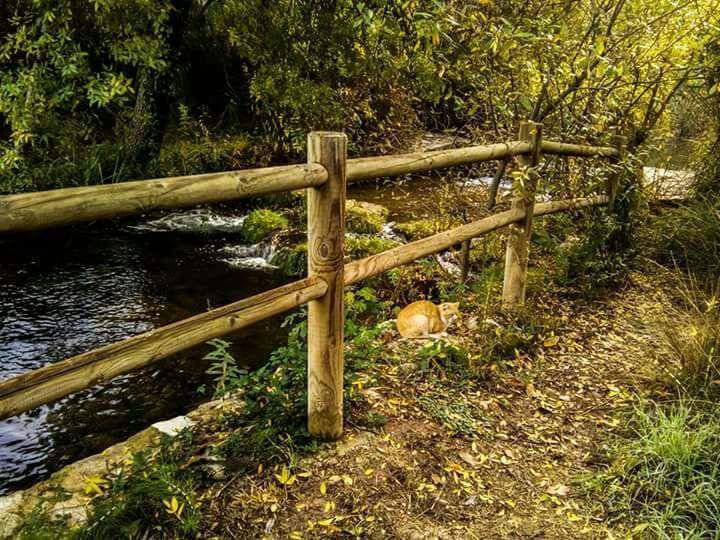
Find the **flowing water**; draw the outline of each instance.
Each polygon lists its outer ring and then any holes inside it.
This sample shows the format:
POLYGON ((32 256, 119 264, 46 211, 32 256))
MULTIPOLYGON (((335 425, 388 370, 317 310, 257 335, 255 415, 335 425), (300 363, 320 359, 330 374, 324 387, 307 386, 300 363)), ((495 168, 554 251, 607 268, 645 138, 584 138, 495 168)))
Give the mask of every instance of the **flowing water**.
MULTIPOLYGON (((231 234, 199 235, 145 227, 97 226, 70 229, 8 240, 0 244, 0 379, 12 376, 242 298, 277 286, 282 280, 266 268, 235 266, 224 250, 236 245, 231 234)), ((201 345, 141 371, 116 378, 106 383, 72 395, 61 402, 0 422, 0 493, 23 487, 70 462, 99 451, 154 422, 184 412, 203 399, 196 389, 208 380, 202 358, 209 348, 201 345)), ((235 356, 243 364, 251 367, 263 361, 283 338, 279 317, 259 323, 233 336, 235 356)), ((219 221, 222 226, 233 222, 233 215, 219 221)))

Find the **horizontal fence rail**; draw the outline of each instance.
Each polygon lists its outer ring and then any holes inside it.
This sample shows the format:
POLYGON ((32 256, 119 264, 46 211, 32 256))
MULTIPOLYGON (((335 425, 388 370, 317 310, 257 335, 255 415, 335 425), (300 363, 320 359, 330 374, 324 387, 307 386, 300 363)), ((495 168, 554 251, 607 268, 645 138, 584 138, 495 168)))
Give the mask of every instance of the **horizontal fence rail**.
POLYGON ((618 157, 620 151, 614 147, 598 146, 582 145, 543 140, 541 144, 541 149, 544 154, 560 155, 570 157, 586 157, 590 158, 597 157, 609 158, 618 157))
POLYGON ((343 287, 463 243, 468 250, 471 240, 509 225, 503 305, 506 301, 505 288, 510 283, 518 294, 508 296, 510 305, 522 304, 532 217, 611 203, 618 189, 618 167, 608 179, 607 194, 577 199, 535 203, 536 167, 543 153, 579 157, 602 157, 616 163, 624 158, 626 140, 618 135, 615 147, 582 145, 542 140, 542 125, 524 121, 520 126, 518 141, 445 150, 353 159, 346 159, 346 138, 342 133, 314 132, 308 135, 308 164, 286 166, 65 189, 0 197, 0 233, 22 232, 145 212, 152 209, 169 209, 308 188, 308 247, 309 277, 97 349, 0 382, 0 419, 16 415, 119 375, 148 366, 175 353, 308 303, 308 429, 312 435, 331 440, 342 435, 343 369, 343 287), (343 259, 345 190, 348 183, 376 178, 414 173, 485 161, 507 159, 516 155, 526 181, 515 178, 515 198, 510 209, 347 264, 343 259))
MULTIPOLYGON (((525 212, 517 209, 513 209, 494 214, 488 217, 411 242, 359 260, 353 261, 345 265, 345 285, 350 285, 397 267, 445 250, 464 241, 473 239, 505 226, 522 221, 525 217, 525 212)), ((574 209, 579 209, 591 206, 606 204, 608 199, 605 195, 585 198, 535 204, 534 216, 539 216, 574 209)))
POLYGON ((502 159, 530 152, 531 148, 526 142, 518 141, 511 142, 444 150, 386 156, 349 159, 347 167, 347 180, 350 182, 429 171, 460 165, 502 159))
POLYGON ((321 279, 311 277, 232 303, 175 323, 152 330, 136 336, 0 382, 0 420, 59 399, 75 392, 115 377, 144 367, 178 352, 203 343, 211 339, 229 334, 254 323, 295 308, 324 295, 327 289, 326 283, 321 279))
MULTIPOLYGON (((294 165, 115 183, 0 196, 0 234, 35 231, 50 228, 144 213, 152 210, 182 208, 207 203, 236 200, 275 193, 320 186, 327 180, 327 171, 319 164, 294 165)), ((531 145, 524 141, 508 142, 453 149, 374 157, 347 159, 347 181, 351 182, 423 172, 461 165, 507 158, 531 153, 531 145)), ((542 141, 542 151, 549 154, 588 157, 611 157, 619 155, 617 148, 542 141)))
POLYGON ((151 210, 189 207, 205 203, 228 201, 321 185, 327 180, 327 173, 321 165, 293 165, 137 181, 18 194, 0 197, 0 233, 25 232, 116 217, 141 214, 151 210))

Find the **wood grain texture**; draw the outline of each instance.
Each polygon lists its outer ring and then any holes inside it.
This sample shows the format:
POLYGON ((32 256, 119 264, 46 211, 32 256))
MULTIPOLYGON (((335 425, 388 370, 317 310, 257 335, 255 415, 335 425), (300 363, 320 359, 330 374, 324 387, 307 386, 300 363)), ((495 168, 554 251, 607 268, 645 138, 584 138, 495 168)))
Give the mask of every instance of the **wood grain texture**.
POLYGON ((146 366, 180 351, 205 342, 210 339, 228 334, 253 323, 294 308, 326 294, 327 286, 320 278, 311 277, 242 300, 136 336, 0 382, 0 420, 52 401, 111 378, 146 366))
POLYGON ((517 141, 487 145, 416 153, 349 159, 347 165, 347 182, 353 182, 375 178, 400 175, 421 172, 459 165, 500 159, 529 152, 530 148, 526 142, 517 141))
POLYGON ((572 157, 603 157, 608 158, 617 156, 618 151, 615 147, 597 146, 565 143, 561 142, 546 140, 542 140, 541 152, 545 154, 562 155, 572 157))
POLYGON ((517 158, 523 168, 524 177, 514 179, 514 189, 515 197, 512 202, 511 208, 521 210, 525 217, 518 223, 510 226, 507 240, 502 297, 502 302, 505 307, 512 307, 524 304, 526 291, 527 271, 529 256, 529 246, 532 229, 533 211, 538 178, 535 168, 539 163, 542 140, 542 125, 534 122, 524 121, 520 123, 518 137, 530 144, 532 149, 530 153, 517 158))
MULTIPOLYGON (((444 250, 460 242, 481 236, 487 233, 510 224, 524 219, 524 211, 517 209, 511 209, 425 238, 346 264, 344 269, 345 279, 345 285, 350 285, 392 269, 444 250)), ((591 206, 606 204, 608 199, 605 195, 592 197, 535 204, 534 215, 539 216, 563 211, 580 209, 591 206)))
POLYGON ((62 189, 0 197, 0 233, 31 231, 134 214, 141 214, 150 210, 188 207, 206 203, 232 200, 321 185, 327 179, 327 173, 320 165, 294 165, 177 177, 62 189))
POLYGON ((319 163, 328 172, 328 179, 323 185, 308 190, 308 276, 321 278, 327 285, 327 294, 309 303, 308 310, 308 430, 310 434, 325 440, 335 440, 342 436, 343 426, 344 319, 343 300, 344 279, 343 274, 346 166, 347 139, 346 134, 331 132, 313 132, 308 135, 308 164, 319 163))

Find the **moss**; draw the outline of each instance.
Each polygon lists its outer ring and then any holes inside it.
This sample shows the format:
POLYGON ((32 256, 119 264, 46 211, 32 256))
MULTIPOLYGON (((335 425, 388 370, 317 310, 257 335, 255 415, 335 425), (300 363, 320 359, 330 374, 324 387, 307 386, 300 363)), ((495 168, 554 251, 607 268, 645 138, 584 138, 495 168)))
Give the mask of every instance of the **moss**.
POLYGON ((417 220, 408 222, 395 224, 395 229, 404 235, 410 240, 415 240, 435 234, 440 230, 439 225, 437 222, 430 220, 417 220))
POLYGON ((264 239, 271 233, 282 229, 288 227, 289 223, 287 219, 281 214, 275 211, 267 209, 256 209, 249 214, 243 223, 242 228, 243 235, 246 241, 254 244, 264 239))
MULTIPOLYGON (((270 264, 278 267, 279 272, 287 276, 297 276, 305 274, 307 267, 307 246, 304 242, 295 246, 289 247, 284 247, 277 251, 270 261, 270 264)), ((392 240, 380 238, 373 236, 348 236, 345 240, 345 248, 346 262, 351 259, 357 259, 366 257, 392 248, 400 244, 392 240)))
POLYGON ((345 252, 346 256, 352 259, 356 259, 366 257, 395 247, 400 244, 393 240, 386 239, 375 236, 347 236, 345 242, 345 252))
POLYGON ((346 227, 348 231, 361 234, 375 234, 381 231, 387 219, 388 211, 385 207, 371 203, 356 201, 351 199, 346 201, 346 227))

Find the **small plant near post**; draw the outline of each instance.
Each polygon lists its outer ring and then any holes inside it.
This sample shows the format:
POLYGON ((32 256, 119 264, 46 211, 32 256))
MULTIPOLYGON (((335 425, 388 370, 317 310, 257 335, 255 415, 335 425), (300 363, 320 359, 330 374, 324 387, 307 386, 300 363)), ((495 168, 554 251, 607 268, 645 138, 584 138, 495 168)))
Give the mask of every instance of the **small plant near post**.
POLYGON ((327 440, 334 440, 341 437, 343 428, 343 362, 344 320, 343 301, 344 279, 344 238, 347 136, 343 133, 331 132, 311 132, 308 136, 308 164, 318 163, 327 169, 328 179, 324 185, 308 189, 308 275, 322 278, 327 284, 327 292, 322 298, 310 302, 308 309, 308 430, 311 435, 327 440))
POLYGON ((506 253, 502 302, 505 307, 514 307, 524 304, 525 299, 529 244, 532 228, 535 194, 537 183, 537 173, 532 169, 539 164, 542 141, 542 124, 528 121, 521 121, 519 128, 519 140, 529 142, 532 148, 529 156, 518 156, 517 158, 522 166, 522 175, 515 175, 513 189, 517 195, 512 204, 512 209, 522 209, 525 213, 525 218, 520 222, 509 227, 509 235, 506 253))

